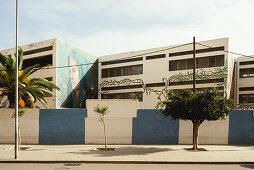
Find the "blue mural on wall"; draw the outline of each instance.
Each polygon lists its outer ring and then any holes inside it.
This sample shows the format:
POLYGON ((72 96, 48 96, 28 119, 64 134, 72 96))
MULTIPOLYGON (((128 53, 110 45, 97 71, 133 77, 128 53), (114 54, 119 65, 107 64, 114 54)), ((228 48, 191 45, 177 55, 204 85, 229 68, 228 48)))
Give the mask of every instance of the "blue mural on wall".
POLYGON ((60 87, 60 91, 57 91, 57 107, 72 108, 84 108, 86 99, 91 98, 97 98, 97 86, 98 74, 97 57, 82 50, 72 46, 69 44, 62 41, 58 40, 57 59, 57 66, 61 68, 57 68, 57 80, 56 84, 60 87))

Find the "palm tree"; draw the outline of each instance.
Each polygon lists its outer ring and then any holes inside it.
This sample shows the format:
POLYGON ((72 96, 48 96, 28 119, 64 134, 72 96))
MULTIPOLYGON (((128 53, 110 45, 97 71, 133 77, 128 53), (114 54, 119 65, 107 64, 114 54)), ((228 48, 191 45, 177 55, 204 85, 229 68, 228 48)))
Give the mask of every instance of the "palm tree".
MULTIPOLYGON (((18 132, 19 144, 18 148, 20 149, 21 142, 20 127, 21 118, 28 110, 28 108, 35 108, 35 103, 38 101, 42 103, 44 107, 48 108, 48 104, 44 98, 48 94, 53 95, 52 89, 60 90, 56 85, 43 78, 30 78, 30 75, 42 68, 38 64, 22 69, 23 61, 23 52, 21 48, 19 48, 18 62, 18 99, 19 97, 18 106, 19 108, 18 113, 19 121, 18 132)), ((16 57, 12 54, 11 56, 7 56, 0 53, 0 103, 4 96, 7 96, 10 104, 10 107, 13 108, 15 107, 15 85, 16 73, 15 69, 16 65, 16 57)), ((14 117, 14 113, 13 115, 12 117, 14 117)))
MULTIPOLYGON (((44 107, 48 108, 48 104, 44 98, 47 94, 53 95, 52 89, 60 89, 56 85, 43 78, 30 78, 30 75, 42 68, 39 64, 22 69, 23 61, 23 52, 21 48, 19 48, 19 54, 18 56, 19 60, 18 70, 19 84, 18 86, 19 108, 35 108, 35 102, 38 101, 42 103, 44 107)), ((10 103, 10 107, 14 109, 15 103, 15 78, 16 73, 15 69, 16 63, 16 59, 14 55, 8 56, 4 55, 0 53, 0 103, 3 96, 7 96, 10 103)))

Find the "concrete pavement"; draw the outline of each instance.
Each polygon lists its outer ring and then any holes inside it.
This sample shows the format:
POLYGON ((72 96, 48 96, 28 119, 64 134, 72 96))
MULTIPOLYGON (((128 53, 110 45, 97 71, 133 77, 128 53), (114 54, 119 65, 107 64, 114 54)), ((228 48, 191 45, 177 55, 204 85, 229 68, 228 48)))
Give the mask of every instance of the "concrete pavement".
POLYGON ((247 163, 254 164, 254 146, 241 146, 219 145, 200 145, 199 147, 207 149, 209 151, 204 151, 196 152, 184 150, 184 148, 190 148, 192 145, 110 145, 107 147, 116 147, 115 151, 96 151, 95 148, 104 146, 100 145, 22 145, 22 147, 28 147, 28 149, 19 151, 19 160, 14 160, 14 150, 12 149, 13 145, 0 145, 0 163, 13 163, 15 162, 20 163, 24 162, 29 163, 49 163, 72 162, 95 163, 130 163, 143 164, 147 163, 151 164, 186 163, 224 163, 229 164, 236 163, 234 164, 247 163))

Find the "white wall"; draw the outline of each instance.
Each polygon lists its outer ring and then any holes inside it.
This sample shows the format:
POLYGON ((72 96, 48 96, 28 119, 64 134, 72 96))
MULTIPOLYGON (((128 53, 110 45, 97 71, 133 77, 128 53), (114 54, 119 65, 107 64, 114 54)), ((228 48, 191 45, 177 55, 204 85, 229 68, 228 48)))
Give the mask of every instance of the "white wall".
POLYGON ((110 112, 105 116, 105 120, 106 124, 108 144, 132 144, 132 119, 137 116, 137 100, 128 100, 130 99, 122 100, 104 100, 88 99, 86 104, 87 108, 87 117, 85 120, 85 144, 104 144, 104 139, 103 124, 99 120, 99 115, 94 111, 94 107, 98 104, 102 106, 108 106, 110 112))
MULTIPOLYGON (((229 122, 229 118, 228 116, 225 120, 209 121, 204 121, 199 128, 199 132, 198 141, 199 144, 228 144, 228 140, 229 122)), ((179 120, 179 144, 192 144, 193 129, 192 122, 190 121, 179 120)))
MULTIPOLYGON (((21 131, 22 143, 29 144, 38 144, 39 132, 39 109, 30 109, 21 119, 21 125, 20 123, 21 131)), ((16 111, 13 109, 0 109, 0 143, 3 144, 7 144, 14 143, 15 139, 15 118, 11 118, 12 114, 16 111)))

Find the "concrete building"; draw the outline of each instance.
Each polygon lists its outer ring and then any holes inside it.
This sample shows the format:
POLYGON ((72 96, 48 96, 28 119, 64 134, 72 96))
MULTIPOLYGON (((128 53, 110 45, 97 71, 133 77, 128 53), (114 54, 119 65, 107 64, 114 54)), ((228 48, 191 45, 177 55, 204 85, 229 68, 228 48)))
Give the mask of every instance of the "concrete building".
POLYGON ((241 57, 237 58, 236 63, 236 74, 235 79, 236 77, 235 96, 235 102, 238 104, 253 104, 254 102, 254 56, 249 56, 251 57, 241 57))
MULTIPOLYGON (((144 109, 153 109, 158 101, 158 95, 154 93, 149 94, 143 93, 146 88, 161 91, 165 86, 165 80, 163 83, 163 78, 167 79, 172 76, 181 74, 183 75, 191 75, 193 66, 193 43, 188 43, 190 44, 176 45, 129 52, 104 56, 100 57, 98 66, 99 98, 104 99, 130 99, 135 98, 139 100, 139 108, 144 109)), ((227 53, 228 49, 228 38, 221 38, 223 39, 218 39, 200 42, 196 43, 196 62, 197 72, 216 72, 216 70, 227 67, 225 74, 227 75, 226 78, 210 77, 206 79, 197 79, 197 84, 196 86, 197 90, 202 90, 211 87, 217 87, 229 98, 233 73, 234 58, 227 53)), ((192 79, 186 77, 183 79, 168 83, 169 88, 174 90, 189 89, 193 88, 192 79)))
MULTIPOLYGON (((94 89, 98 88, 97 87, 97 57, 83 50, 61 40, 55 38, 48 40, 22 46, 24 58, 23 68, 34 65, 39 63, 41 67, 42 66, 46 66, 44 68, 32 74, 32 77, 41 77, 46 79, 54 83, 60 87, 60 91, 53 90, 54 96, 49 96, 45 97, 45 98, 50 108, 66 108, 81 107, 85 107, 85 100, 88 98, 96 98, 97 95, 94 89)), ((14 48, 1 51, 0 52, 5 55, 9 55, 15 52, 14 48)), ((36 103, 37 107, 42 107, 40 103, 36 103)))

